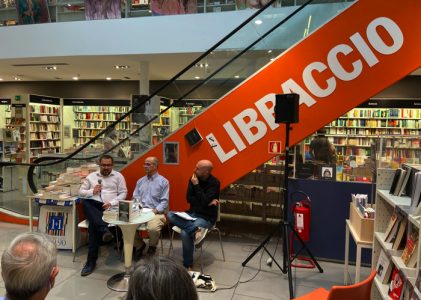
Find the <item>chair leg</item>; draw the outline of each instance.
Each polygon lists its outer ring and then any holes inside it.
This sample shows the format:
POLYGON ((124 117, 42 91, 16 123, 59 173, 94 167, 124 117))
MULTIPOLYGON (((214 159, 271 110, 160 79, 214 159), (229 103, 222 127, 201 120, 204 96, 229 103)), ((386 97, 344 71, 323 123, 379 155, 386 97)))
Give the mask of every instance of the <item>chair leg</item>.
POLYGON ((213 229, 216 230, 218 233, 220 244, 221 250, 223 257, 223 261, 225 261, 225 256, 223 247, 222 243, 221 234, 220 230, 217 228, 213 229))
POLYGON ((203 273, 203 246, 200 246, 200 261, 201 273, 203 273))
POLYGON ((168 256, 170 256, 173 246, 173 242, 172 244, 174 236, 174 230, 170 235, 170 245, 168 253, 168 256))

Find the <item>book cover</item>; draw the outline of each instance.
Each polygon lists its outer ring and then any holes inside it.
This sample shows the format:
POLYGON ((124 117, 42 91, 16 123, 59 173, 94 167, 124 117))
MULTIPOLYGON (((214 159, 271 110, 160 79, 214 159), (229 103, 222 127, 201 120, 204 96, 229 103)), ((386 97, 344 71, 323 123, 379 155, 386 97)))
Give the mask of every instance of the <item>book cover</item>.
POLYGON ((383 248, 380 253, 376 268, 377 275, 380 280, 382 283, 386 283, 389 281, 392 269, 393 269, 393 264, 390 259, 384 251, 383 248))
POLYGON ((421 193, 421 172, 417 172, 416 174, 415 172, 414 178, 412 183, 413 187, 412 186, 411 205, 411 209, 416 209, 414 208, 418 207, 421 193))
POLYGON ((398 196, 402 196, 404 193, 406 189, 406 186, 408 182, 409 178, 411 174, 411 172, 410 168, 407 168, 403 167, 405 172, 405 175, 400 189, 397 195, 398 196))
POLYGON ((396 222, 397 222, 398 218, 398 216, 396 212, 394 212, 389 220, 388 226, 387 227, 385 231, 385 232, 386 240, 387 238, 396 222))
POLYGON ((396 186, 398 182, 400 175, 402 169, 398 168, 400 169, 396 169, 392 183, 392 185, 391 185, 389 193, 392 194, 393 194, 396 188, 396 186))
POLYGON ((389 285, 388 296, 389 294, 390 299, 395 300, 399 300, 403 289, 403 281, 402 277, 399 272, 399 270, 395 267, 394 267, 392 272, 392 276, 391 281, 389 285))
POLYGON ((412 256, 416 256, 415 250, 417 249, 418 241, 418 233, 416 230, 412 230, 407 239, 405 247, 401 257, 405 265, 409 267, 409 264, 412 256))
POLYGON ((402 186, 404 179, 406 176, 407 171, 401 168, 400 167, 401 172, 400 170, 398 181, 396 185, 395 189, 393 193, 393 195, 398 196, 399 193, 402 187, 402 186))
POLYGON ((396 236, 400 226, 401 217, 398 216, 398 220, 395 223, 390 232, 388 236, 386 236, 385 242, 390 243, 394 243, 396 236))
POLYGON ((129 222, 130 218, 131 209, 131 205, 132 201, 119 200, 119 212, 118 217, 119 215, 119 221, 125 222, 129 222))
POLYGON ((393 243, 392 248, 394 250, 399 250, 403 240, 404 240, 404 235, 406 231, 407 223, 407 219, 405 218, 404 217, 401 221, 401 223, 395 239, 393 243))

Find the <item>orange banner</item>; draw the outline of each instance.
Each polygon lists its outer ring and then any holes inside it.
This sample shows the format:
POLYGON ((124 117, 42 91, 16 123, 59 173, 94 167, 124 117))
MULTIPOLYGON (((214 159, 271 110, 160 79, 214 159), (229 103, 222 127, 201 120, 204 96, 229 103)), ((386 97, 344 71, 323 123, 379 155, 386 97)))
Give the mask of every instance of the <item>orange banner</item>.
MULTIPOLYGON (((201 159, 210 159, 214 164, 214 175, 220 179, 223 188, 271 158, 273 154, 268 153, 268 141, 280 141, 283 149, 285 145, 285 125, 274 123, 273 109, 275 95, 294 92, 300 94, 299 123, 292 125, 290 145, 299 142, 315 131, 381 91, 418 68, 421 62, 421 2, 417 0, 408 0, 400 2, 373 0, 359 0, 342 13, 280 56, 174 134, 164 141, 179 142, 179 165, 160 165, 159 172, 170 180, 170 209, 181 210, 187 207, 185 196, 188 181, 197 161, 201 159), (195 127, 204 139, 197 145, 191 147, 184 136, 195 127)), ((138 178, 143 175, 143 157, 122 170, 129 188, 132 191, 138 178)), ((161 161, 163 154, 162 143, 147 152, 146 156, 157 156, 161 161)))

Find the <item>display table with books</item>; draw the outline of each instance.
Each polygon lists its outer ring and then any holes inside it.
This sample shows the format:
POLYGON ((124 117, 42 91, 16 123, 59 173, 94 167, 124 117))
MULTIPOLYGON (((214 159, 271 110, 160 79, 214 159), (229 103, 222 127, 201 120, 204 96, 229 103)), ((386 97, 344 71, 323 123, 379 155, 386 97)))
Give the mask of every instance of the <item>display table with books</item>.
MULTIPOLYGON (((107 281, 107 287, 115 291, 126 292, 128 291, 128 285, 132 270, 132 263, 133 245, 136 231, 139 225, 146 223, 154 218, 154 213, 150 210, 143 209, 143 211, 132 218, 129 219, 129 222, 121 221, 117 218, 112 217, 112 214, 104 214, 103 220, 108 223, 119 226, 122 231, 124 244, 124 257, 125 271, 114 275, 107 281)), ((119 216, 122 214, 118 212, 119 216)))

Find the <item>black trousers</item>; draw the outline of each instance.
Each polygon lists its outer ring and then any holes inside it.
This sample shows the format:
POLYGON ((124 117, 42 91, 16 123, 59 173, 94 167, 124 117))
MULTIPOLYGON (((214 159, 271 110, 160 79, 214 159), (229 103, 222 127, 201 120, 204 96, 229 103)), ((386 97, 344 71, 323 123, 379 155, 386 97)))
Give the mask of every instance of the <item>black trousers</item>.
POLYGON ((102 236, 107 229, 108 224, 102 220, 103 214, 104 209, 102 207, 103 203, 101 202, 89 199, 83 199, 83 207, 85 215, 89 222, 88 232, 89 236, 88 241, 88 254, 87 261, 92 262, 96 262, 98 255, 99 247, 102 242, 102 236))

